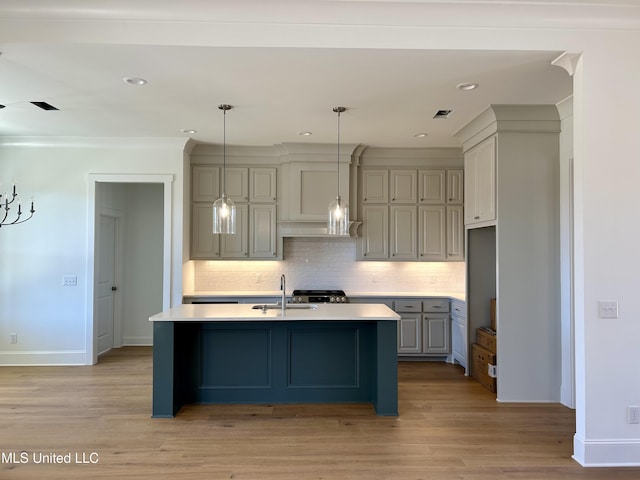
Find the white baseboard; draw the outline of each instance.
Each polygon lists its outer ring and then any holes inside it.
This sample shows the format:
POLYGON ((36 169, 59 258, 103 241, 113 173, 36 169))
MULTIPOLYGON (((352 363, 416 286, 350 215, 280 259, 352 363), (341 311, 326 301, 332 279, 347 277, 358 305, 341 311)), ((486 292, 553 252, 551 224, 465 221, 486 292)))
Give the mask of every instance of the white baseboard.
POLYGON ((16 352, 0 351, 0 366, 55 366, 88 365, 93 362, 87 363, 86 352, 83 350, 74 350, 70 351, 22 351, 16 352))
POLYGON ((585 467, 621 467, 640 466, 640 439, 623 439, 625 440, 611 439, 587 440, 576 434, 574 436, 574 453, 572 457, 581 465, 585 467))

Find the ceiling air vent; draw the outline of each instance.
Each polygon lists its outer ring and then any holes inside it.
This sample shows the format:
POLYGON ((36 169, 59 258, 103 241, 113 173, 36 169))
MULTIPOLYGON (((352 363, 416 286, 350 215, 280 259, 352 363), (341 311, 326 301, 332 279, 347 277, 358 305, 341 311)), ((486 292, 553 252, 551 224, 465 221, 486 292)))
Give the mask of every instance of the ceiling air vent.
POLYGON ((448 118, 453 111, 454 110, 438 110, 434 116, 433 118, 435 119, 439 119, 448 118))
POLYGON ((59 109, 46 102, 39 101, 35 101, 33 102, 29 102, 36 106, 44 110, 57 110, 59 109))

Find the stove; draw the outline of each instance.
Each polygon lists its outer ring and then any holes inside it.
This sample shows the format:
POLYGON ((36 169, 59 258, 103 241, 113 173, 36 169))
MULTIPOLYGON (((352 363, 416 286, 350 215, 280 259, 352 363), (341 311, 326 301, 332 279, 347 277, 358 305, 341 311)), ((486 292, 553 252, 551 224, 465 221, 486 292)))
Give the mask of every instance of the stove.
POLYGON ((343 290, 293 290, 292 294, 291 303, 347 303, 349 302, 348 298, 343 290))

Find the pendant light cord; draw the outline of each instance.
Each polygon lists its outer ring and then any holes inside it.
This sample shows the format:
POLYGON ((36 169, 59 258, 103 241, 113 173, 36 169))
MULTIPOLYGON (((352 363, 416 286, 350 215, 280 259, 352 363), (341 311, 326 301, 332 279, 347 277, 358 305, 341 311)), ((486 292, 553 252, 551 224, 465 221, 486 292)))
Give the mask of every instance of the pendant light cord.
POLYGON ((223 190, 222 194, 226 195, 226 117, 227 109, 223 109, 223 190))
POLYGON ((338 187, 337 195, 339 198, 340 194, 340 117, 341 113, 339 109, 338 111, 337 120, 337 162, 338 170, 337 174, 338 178, 338 183, 337 187, 338 187))
POLYGON ((228 104, 222 104, 217 107, 223 111, 223 192, 222 190, 223 195, 226 195, 226 115, 227 111, 233 107, 228 104))
POLYGON ((337 197, 340 198, 340 116, 342 112, 346 111, 345 107, 338 106, 333 108, 333 111, 337 113, 337 152, 338 174, 338 186, 337 197))

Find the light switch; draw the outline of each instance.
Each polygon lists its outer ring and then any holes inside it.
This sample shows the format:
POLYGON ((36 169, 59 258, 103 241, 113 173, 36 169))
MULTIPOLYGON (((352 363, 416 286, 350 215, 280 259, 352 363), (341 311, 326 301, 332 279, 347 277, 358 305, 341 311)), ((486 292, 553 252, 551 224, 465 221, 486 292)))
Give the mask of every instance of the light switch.
POLYGON ((599 301, 599 318, 619 318, 618 311, 618 301, 599 301))

